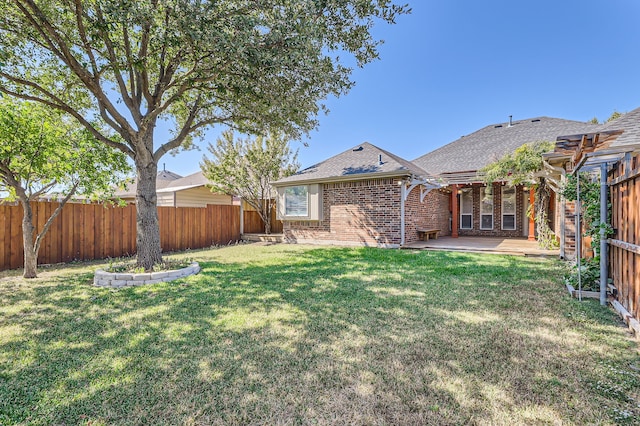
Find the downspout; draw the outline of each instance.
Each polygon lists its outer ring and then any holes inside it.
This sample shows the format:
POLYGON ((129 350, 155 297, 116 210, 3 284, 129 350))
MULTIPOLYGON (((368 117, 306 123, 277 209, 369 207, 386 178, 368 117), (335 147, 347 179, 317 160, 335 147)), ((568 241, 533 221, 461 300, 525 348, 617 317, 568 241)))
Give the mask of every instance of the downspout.
POLYGON ((600 177, 600 258, 600 304, 604 306, 607 304, 607 295, 606 295, 608 275, 608 257, 607 248, 606 230, 604 226, 607 222, 608 205, 607 182, 607 163, 605 162, 601 164, 600 177))
POLYGON ((401 213, 400 223, 401 227, 400 234, 401 232, 400 245, 404 246, 405 242, 405 208, 406 188, 406 184, 404 180, 400 180, 401 194, 401 209, 400 215, 401 213))

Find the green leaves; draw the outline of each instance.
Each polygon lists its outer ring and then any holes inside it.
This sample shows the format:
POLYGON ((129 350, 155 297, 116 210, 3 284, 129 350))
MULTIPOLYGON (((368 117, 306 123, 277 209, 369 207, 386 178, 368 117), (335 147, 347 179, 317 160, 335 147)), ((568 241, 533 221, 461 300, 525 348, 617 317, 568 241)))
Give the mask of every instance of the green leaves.
POLYGON ((531 183, 535 181, 534 174, 542 169, 543 162, 542 157, 543 153, 553 150, 553 143, 541 141, 522 145, 513 152, 505 155, 497 161, 485 167, 480 171, 485 175, 484 179, 486 183, 498 181, 505 181, 512 185, 531 183))
POLYGON ((205 156, 201 165, 204 175, 212 182, 211 187, 213 191, 240 196, 259 212, 265 223, 270 222, 271 210, 273 205, 271 200, 274 196, 271 183, 296 172, 300 166, 297 160, 297 151, 292 151, 286 138, 282 135, 270 135, 266 137, 259 136, 254 138, 236 138, 233 131, 229 130, 223 133, 221 137, 216 141, 216 145, 210 144, 208 148, 212 156, 211 160, 205 156))
POLYGON ((28 201, 50 192, 55 192, 64 196, 70 191, 92 197, 105 196, 129 169, 124 155, 99 143, 83 128, 73 121, 58 112, 34 103, 15 101, 8 97, 0 98, 0 188, 15 197, 22 192, 28 201))

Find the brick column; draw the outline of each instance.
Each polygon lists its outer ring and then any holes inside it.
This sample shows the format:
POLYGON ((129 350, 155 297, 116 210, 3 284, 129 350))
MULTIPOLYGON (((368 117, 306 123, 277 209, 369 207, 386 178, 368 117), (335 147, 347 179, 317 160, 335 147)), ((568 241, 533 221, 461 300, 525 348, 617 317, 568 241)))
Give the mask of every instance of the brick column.
POLYGON ((452 191, 451 194, 451 202, 450 200, 451 206, 452 218, 451 225, 452 229, 451 230, 451 238, 459 238, 458 231, 459 226, 458 223, 459 218, 458 207, 458 185, 455 184, 451 186, 452 191))
POLYGON ((535 198, 534 187, 530 188, 529 197, 530 210, 531 214, 529 217, 529 224, 528 241, 536 241, 535 234, 535 223, 534 219, 535 215, 535 211, 534 206, 535 198))

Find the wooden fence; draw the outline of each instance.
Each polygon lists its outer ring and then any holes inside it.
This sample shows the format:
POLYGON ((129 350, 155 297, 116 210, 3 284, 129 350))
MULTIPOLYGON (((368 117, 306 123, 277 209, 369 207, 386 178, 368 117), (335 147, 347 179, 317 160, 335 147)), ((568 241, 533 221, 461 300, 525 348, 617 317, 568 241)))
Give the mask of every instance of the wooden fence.
POLYGON ((617 299, 636 319, 640 318, 640 155, 620 162, 609 179, 612 208, 612 225, 616 232, 609 240, 609 253, 610 273, 617 291, 617 299))
MULTIPOLYGON (((98 204, 85 204, 67 203, 54 221, 42 243, 38 258, 38 264, 47 264, 133 255, 136 249, 136 206, 115 207, 98 204)), ((240 240, 240 206, 209 205, 205 208, 171 207, 158 207, 161 243, 164 252, 206 247, 216 244, 226 244, 240 240)), ((23 212, 21 205, 0 205, 0 270, 19 268, 23 266, 23 253, 21 224, 23 212)), ((41 230, 48 218, 58 205, 57 203, 39 202, 32 204, 36 229, 41 230)))
MULTIPOLYGON (((243 214, 243 233, 264 233, 265 229, 264 224, 257 211, 245 207, 243 214)), ((283 233, 283 225, 282 221, 276 219, 276 209, 274 208, 272 212, 271 221, 271 233, 283 233)))

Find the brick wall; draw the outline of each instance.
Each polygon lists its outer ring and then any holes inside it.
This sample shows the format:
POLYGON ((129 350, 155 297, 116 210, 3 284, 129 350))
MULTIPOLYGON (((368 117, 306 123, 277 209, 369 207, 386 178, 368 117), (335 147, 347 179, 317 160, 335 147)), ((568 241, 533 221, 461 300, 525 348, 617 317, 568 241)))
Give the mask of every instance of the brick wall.
POLYGON ((565 256, 566 259, 575 259, 576 247, 576 239, 575 212, 575 202, 565 201, 565 240, 564 242, 565 256))
POLYGON ((379 246, 396 246, 400 244, 400 187, 396 178, 329 183, 322 185, 322 198, 323 218, 319 221, 284 221, 283 230, 286 240, 290 242, 310 242, 334 244, 379 246))
MULTIPOLYGON (((369 180, 331 183, 322 184, 322 197, 323 219, 319 221, 284 221, 283 230, 286 240, 290 242, 339 244, 396 247, 401 243, 400 197, 401 191, 397 179, 373 179, 369 180)), ((450 219, 449 193, 443 190, 431 190, 421 204, 419 188, 413 188, 405 204, 405 244, 418 239, 417 228, 441 229, 441 235, 450 235, 450 219)))
POLYGON ((425 197, 422 203, 420 203, 420 189, 415 187, 409 195, 405 205, 405 243, 418 241, 417 229, 440 229, 440 236, 447 236, 451 234, 450 229, 450 192, 443 190, 431 190, 425 197))
POLYGON ((493 222, 493 229, 489 230, 480 229, 480 199, 481 195, 480 190, 484 185, 480 184, 473 184, 473 229, 459 229, 459 236, 505 237, 510 238, 523 237, 523 216, 526 209, 528 201, 525 197, 521 186, 516 187, 516 230, 502 230, 502 194, 501 189, 502 185, 494 182, 493 187, 493 222))

